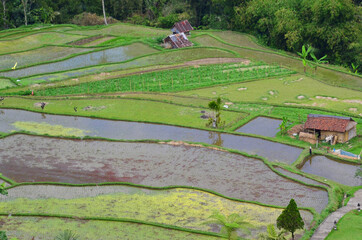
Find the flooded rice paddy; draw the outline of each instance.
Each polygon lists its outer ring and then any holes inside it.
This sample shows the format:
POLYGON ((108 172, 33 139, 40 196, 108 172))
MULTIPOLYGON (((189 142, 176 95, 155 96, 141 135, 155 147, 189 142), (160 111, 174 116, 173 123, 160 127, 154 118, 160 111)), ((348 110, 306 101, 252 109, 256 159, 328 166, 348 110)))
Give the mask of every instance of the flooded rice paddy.
POLYGON ((323 190, 306 186, 279 176, 268 168, 262 161, 235 154, 204 148, 188 146, 176 146, 164 144, 114 142, 86 140, 70 140, 22 135, 14 135, 0 140, 1 147, 0 151, 1 171, 6 176, 20 182, 42 181, 75 183, 126 182, 159 187, 174 185, 193 186, 212 190, 230 197, 276 205, 287 205, 290 199, 294 198, 300 206, 315 208, 319 212, 328 204, 328 193, 323 190))
POLYGON ((279 130, 278 128, 282 121, 282 120, 275 119, 263 117, 257 117, 236 130, 238 132, 253 134, 270 137, 275 137, 275 136, 279 130))
POLYGON ((362 165, 353 164, 349 164, 345 162, 338 161, 324 156, 314 156, 314 157, 307 159, 302 168, 300 169, 304 172, 320 176, 337 182, 343 184, 351 186, 358 186, 362 185, 362 176, 357 176, 358 171, 362 171, 362 165))
POLYGON ((64 116, 36 113, 20 110, 0 109, 0 132, 9 132, 17 130, 13 124, 16 122, 26 120, 30 122, 43 122, 54 125, 61 125, 68 128, 75 128, 87 131, 87 135, 95 137, 101 137, 115 139, 137 140, 146 139, 173 140, 180 141, 201 142, 225 147, 242 151, 251 154, 256 154, 264 157, 271 161, 283 162, 289 164, 295 161, 302 151, 302 149, 278 143, 256 138, 214 132, 187 128, 163 125, 153 124, 95 119, 83 117, 64 116))
POLYGON ((120 62, 128 60, 136 57, 142 54, 156 52, 156 50, 152 49, 144 44, 137 43, 127 46, 119 47, 86 54, 78 56, 62 61, 46 64, 40 65, 18 70, 0 73, 0 76, 19 78, 32 75, 39 74, 54 72, 64 71, 79 68, 96 65, 110 63, 120 62))

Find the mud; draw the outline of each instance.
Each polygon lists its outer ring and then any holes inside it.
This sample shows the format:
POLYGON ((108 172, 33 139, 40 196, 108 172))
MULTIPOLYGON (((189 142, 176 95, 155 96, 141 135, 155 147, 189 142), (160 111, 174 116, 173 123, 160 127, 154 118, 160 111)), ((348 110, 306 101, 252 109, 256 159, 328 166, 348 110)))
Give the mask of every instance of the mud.
POLYGON ((327 192, 316 188, 312 188, 286 179, 271 171, 262 161, 238 155, 210 149, 191 146, 142 143, 131 143, 77 140, 70 140, 22 135, 15 135, 0 140, 0 161, 1 171, 5 176, 20 182, 42 181, 76 183, 123 182, 130 182, 138 184, 160 187, 174 185, 193 186, 212 190, 231 197, 270 204, 281 205, 287 205, 290 199, 294 198, 299 205, 314 208, 319 212, 328 204, 328 196, 327 192))

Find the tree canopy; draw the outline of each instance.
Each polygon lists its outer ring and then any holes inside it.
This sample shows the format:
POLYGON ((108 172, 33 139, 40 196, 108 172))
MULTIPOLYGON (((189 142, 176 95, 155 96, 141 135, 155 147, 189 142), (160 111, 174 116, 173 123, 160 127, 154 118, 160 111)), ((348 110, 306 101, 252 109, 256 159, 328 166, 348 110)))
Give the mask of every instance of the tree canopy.
POLYGON ((303 229, 304 225, 304 223, 299 211, 297 207, 297 205, 293 198, 291 199, 287 207, 281 214, 277 219, 277 225, 278 229, 284 229, 292 233, 292 239, 294 240, 294 232, 298 229, 303 229))

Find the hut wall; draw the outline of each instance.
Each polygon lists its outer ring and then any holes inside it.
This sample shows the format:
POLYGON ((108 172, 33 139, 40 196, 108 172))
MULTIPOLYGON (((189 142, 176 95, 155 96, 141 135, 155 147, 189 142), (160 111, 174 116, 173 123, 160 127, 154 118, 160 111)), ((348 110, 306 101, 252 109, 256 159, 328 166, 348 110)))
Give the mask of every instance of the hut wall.
POLYGON ((348 131, 347 136, 347 140, 349 140, 354 137, 357 136, 356 130, 356 126, 354 127, 350 130, 348 131))
POLYGON ((320 139, 324 140, 327 136, 333 135, 338 137, 337 140, 337 142, 342 143, 348 141, 348 134, 346 131, 345 133, 329 131, 321 131, 320 139))

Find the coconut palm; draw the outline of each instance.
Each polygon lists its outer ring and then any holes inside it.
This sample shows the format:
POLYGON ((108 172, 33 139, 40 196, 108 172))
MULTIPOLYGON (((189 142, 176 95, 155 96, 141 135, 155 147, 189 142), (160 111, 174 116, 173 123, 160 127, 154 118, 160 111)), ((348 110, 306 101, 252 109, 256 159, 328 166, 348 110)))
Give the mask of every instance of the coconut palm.
POLYGON ((107 22, 105 10, 104 0, 102 0, 102 5, 103 13, 104 17, 105 25, 108 25, 107 22))
POLYGON ((302 53, 298 52, 298 56, 299 54, 302 58, 302 62, 304 66, 304 73, 306 73, 307 58, 312 49, 312 47, 310 46, 308 46, 307 50, 304 44, 302 47, 302 52, 300 52, 302 53))
POLYGON ((245 222, 245 217, 243 217, 236 213, 231 214, 228 216, 223 215, 223 214, 218 211, 214 211, 214 213, 208 218, 212 220, 210 220, 204 223, 205 224, 216 224, 221 225, 221 228, 220 233, 227 236, 228 239, 231 240, 237 239, 238 237, 236 230, 241 229, 248 232, 248 228, 252 226, 251 224, 246 221, 245 222))
POLYGON ((221 98, 219 97, 215 100, 217 101, 213 101, 209 102, 208 106, 213 112, 214 118, 213 116, 212 123, 213 127, 217 128, 219 125, 221 121, 220 118, 221 100, 221 98))

